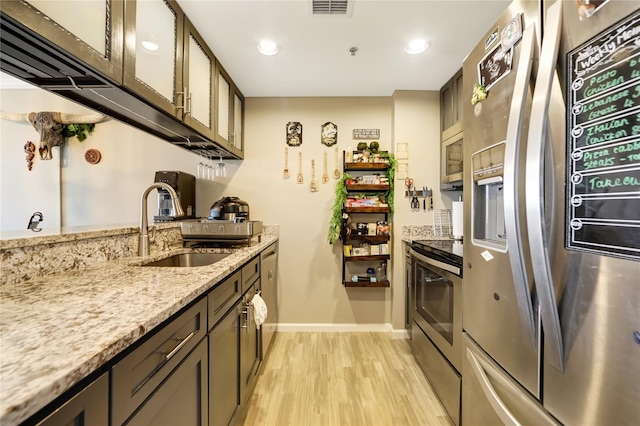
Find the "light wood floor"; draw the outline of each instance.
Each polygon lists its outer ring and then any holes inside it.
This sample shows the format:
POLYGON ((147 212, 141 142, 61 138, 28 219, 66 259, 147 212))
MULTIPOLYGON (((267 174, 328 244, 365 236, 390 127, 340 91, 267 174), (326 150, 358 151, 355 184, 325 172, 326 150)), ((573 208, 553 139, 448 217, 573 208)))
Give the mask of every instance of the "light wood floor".
POLYGON ((289 425, 394 425, 453 425, 411 353, 410 341, 403 339, 393 339, 389 333, 322 333, 280 332, 272 343, 271 351, 262 368, 246 410, 239 420, 239 424, 247 426, 270 425, 284 426, 289 425))

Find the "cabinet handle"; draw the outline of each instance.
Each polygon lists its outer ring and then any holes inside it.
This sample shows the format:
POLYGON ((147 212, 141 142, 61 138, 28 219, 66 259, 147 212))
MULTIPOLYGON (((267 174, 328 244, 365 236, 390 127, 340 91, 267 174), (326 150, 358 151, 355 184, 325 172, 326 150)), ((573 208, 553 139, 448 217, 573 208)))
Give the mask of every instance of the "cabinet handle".
POLYGON ((242 312, 243 315, 247 315, 244 321, 244 325, 241 325, 241 329, 242 328, 246 329, 246 334, 250 333, 250 322, 252 306, 251 303, 246 303, 244 308, 242 312))
POLYGON ((188 87, 185 86, 183 91, 181 92, 177 92, 177 95, 182 95, 182 105, 176 105, 176 109, 182 109, 184 114, 190 114, 190 109, 191 93, 188 92, 188 87), (189 103, 189 107, 187 107, 187 103, 189 103))
MULTIPOLYGON (((180 109, 184 110, 184 102, 185 104, 184 97, 185 93, 184 91, 182 92, 176 92, 177 97, 178 96, 182 96, 183 99, 182 104, 182 105, 176 105, 176 108, 176 109, 180 109)), ((176 98, 176 103, 177 104, 177 100, 176 98)))
POLYGON ((170 360, 192 337, 196 334, 196 331, 194 330, 186 337, 172 350, 165 356, 165 362, 170 360))
POLYGON ((185 114, 190 114, 191 112, 191 107, 192 93, 190 92, 188 92, 188 88, 186 87, 185 86, 184 91, 186 97, 185 102, 185 114))

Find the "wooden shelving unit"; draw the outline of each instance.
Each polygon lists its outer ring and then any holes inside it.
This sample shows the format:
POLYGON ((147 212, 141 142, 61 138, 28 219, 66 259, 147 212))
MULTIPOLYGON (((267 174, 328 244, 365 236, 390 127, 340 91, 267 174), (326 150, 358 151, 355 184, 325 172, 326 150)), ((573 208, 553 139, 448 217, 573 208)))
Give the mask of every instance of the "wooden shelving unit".
MULTIPOLYGON (((342 279, 344 287, 391 287, 388 279, 377 281, 373 281, 363 273, 369 267, 377 268, 384 262, 388 262, 391 258, 390 254, 382 254, 350 256, 343 252, 342 273, 342 279), (353 267, 354 271, 350 271, 349 264, 353 267), (353 281, 355 275, 358 281, 353 281)), ((382 219, 389 224, 389 218, 390 208, 386 206, 380 207, 344 207, 343 212, 350 216, 351 220, 355 222, 376 223, 382 219)), ((343 245, 349 244, 354 246, 366 243, 372 245, 389 244, 391 237, 390 233, 386 235, 359 235, 352 233, 348 233, 344 224, 341 235, 343 245)), ((344 171, 359 176, 369 172, 382 175, 390 166, 386 163, 375 163, 343 162, 344 171)), ((392 189, 393 181, 386 184, 346 184, 345 189, 351 194, 366 193, 387 193, 392 189)), ((388 269, 385 274, 388 278, 388 269)))

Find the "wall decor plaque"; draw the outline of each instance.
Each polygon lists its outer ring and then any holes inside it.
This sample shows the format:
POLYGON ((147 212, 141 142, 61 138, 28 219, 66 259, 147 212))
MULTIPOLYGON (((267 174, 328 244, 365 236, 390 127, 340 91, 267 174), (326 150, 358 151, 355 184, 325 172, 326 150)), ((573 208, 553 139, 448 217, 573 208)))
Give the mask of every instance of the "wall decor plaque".
POLYGON ((329 146, 334 146, 337 142, 338 132, 337 127, 334 123, 328 122, 321 126, 321 139, 323 145, 329 146))
POLYGON ((302 124, 299 122, 294 122, 292 121, 287 123, 286 128, 286 141, 287 145, 292 146, 300 146, 302 143, 302 124))
POLYGON ((353 139, 379 139, 380 137, 380 129, 353 129, 353 139))

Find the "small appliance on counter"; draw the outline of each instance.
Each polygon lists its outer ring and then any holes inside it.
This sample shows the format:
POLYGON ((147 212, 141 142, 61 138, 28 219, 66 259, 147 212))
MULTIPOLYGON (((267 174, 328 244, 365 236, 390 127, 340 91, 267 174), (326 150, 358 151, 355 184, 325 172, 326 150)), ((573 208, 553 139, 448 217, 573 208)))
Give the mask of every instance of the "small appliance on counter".
POLYGON ((195 176, 181 171, 156 171, 154 182, 164 182, 173 188, 178 196, 185 215, 180 217, 176 218, 169 192, 164 189, 158 188, 158 215, 154 217, 154 222, 165 222, 195 218, 195 176))
POLYGON ((236 197, 224 197, 214 202, 210 209, 210 213, 209 220, 233 220, 237 218, 241 218, 245 220, 249 220, 249 207, 248 203, 236 197))
POLYGON ((249 221, 249 204, 237 197, 223 197, 212 204, 209 219, 203 219, 184 221, 181 225, 181 231, 184 244, 191 247, 226 247, 236 245, 245 245, 250 246, 254 237, 258 236, 260 242, 263 229, 262 221, 249 221))
POLYGON ((253 237, 257 236, 260 242, 263 229, 263 225, 261 221, 248 221, 241 218, 236 218, 233 220, 212 220, 204 219, 183 221, 181 224, 181 231, 184 244, 190 247, 227 247, 236 245, 251 246, 253 237))

